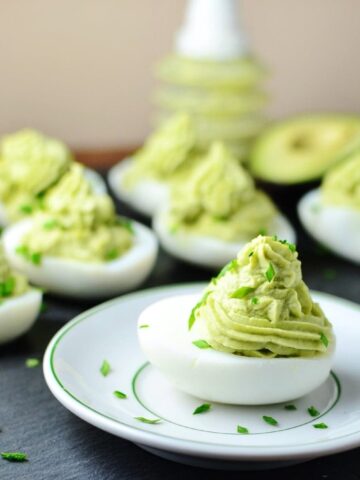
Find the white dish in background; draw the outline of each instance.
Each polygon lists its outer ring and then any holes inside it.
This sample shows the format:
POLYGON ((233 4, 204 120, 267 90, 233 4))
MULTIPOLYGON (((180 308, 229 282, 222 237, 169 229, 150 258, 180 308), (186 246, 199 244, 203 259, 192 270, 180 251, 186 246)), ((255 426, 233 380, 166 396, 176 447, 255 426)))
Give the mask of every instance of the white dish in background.
POLYGON ((333 373, 318 389, 294 402, 297 411, 286 411, 283 404, 246 407, 229 405, 213 404, 209 412, 198 415, 192 415, 194 408, 207 401, 178 392, 145 360, 137 341, 137 320, 141 311, 153 302, 170 296, 200 292, 205 285, 195 284, 158 288, 130 294, 105 303, 82 314, 63 327, 54 337, 47 348, 43 365, 46 382, 54 395, 65 407, 84 420, 101 429, 128 440, 157 455, 171 460, 208 468, 249 469, 273 468, 308 460, 358 447, 360 443, 360 417, 359 413, 360 395, 360 350, 357 345, 360 334, 360 307, 354 303, 323 293, 313 292, 314 299, 320 303, 334 326, 337 342, 333 373), (154 425, 142 423, 134 418, 139 416, 150 418, 161 418, 161 423, 154 425), (111 373, 103 378, 99 368, 105 358, 111 365, 111 373), (273 427, 262 420, 263 414, 278 419, 279 427, 273 427), (313 405, 321 412, 317 418, 312 418, 306 410, 313 405), (247 427, 251 434, 241 435, 236 432, 237 424, 247 427), (122 400, 112 395, 114 390, 125 392, 129 398, 122 400), (314 429, 313 424, 323 422, 328 425, 329 429, 314 429))
POLYGON ((128 158, 123 160, 109 170, 108 175, 108 182, 114 194, 117 198, 130 206, 135 210, 148 217, 150 217, 167 201, 168 195, 168 186, 164 183, 150 178, 144 179, 138 182, 130 189, 124 188, 123 183, 124 176, 129 169, 133 158, 128 158))
POLYGON ((321 194, 320 189, 315 189, 305 194, 301 199, 298 205, 298 213, 302 224, 309 234, 316 240, 331 250, 338 255, 354 262, 360 263, 360 211, 350 207, 331 205, 324 205, 321 200, 321 194))

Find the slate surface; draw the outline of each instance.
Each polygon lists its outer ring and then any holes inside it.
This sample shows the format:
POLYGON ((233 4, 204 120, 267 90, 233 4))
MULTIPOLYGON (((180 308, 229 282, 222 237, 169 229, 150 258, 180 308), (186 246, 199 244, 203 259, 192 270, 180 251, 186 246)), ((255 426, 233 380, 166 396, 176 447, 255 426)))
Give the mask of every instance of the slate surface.
MULTIPOLYGON (((0 480, 106 480, 129 479, 149 480, 158 479, 193 479, 206 478, 210 480, 218 478, 256 480, 275 474, 278 480, 320 479, 337 480, 351 480, 360 479, 360 449, 271 472, 223 472, 195 468, 174 463, 153 456, 128 442, 105 433, 85 423, 67 411, 54 399, 45 385, 41 368, 27 369, 23 363, 28 356, 41 356, 49 340, 60 327, 74 316, 92 305, 48 297, 46 301, 48 307, 34 327, 28 334, 16 342, 0 349, 0 451, 24 451, 28 453, 29 462, 21 464, 10 463, 0 459, 0 480)), ((321 250, 300 230, 293 207, 295 198, 290 196, 284 191, 275 192, 278 202, 293 221, 299 233, 298 248, 302 258, 304 277, 311 288, 331 293, 360 303, 360 272, 358 267, 321 250)), ((208 280, 210 273, 174 260, 161 251, 155 270, 143 288, 161 285, 193 281, 208 280)), ((118 211, 125 214, 129 212, 124 206, 118 205, 118 211)))

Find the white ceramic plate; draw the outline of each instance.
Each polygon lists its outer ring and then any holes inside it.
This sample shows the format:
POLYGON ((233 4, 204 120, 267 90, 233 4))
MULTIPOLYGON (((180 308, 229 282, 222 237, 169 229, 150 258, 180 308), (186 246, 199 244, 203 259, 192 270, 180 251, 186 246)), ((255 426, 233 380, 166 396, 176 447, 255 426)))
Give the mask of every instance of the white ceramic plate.
POLYGON ((137 339, 136 324, 139 313, 151 303, 168 296, 202 291, 203 283, 153 289, 127 295, 103 304, 80 315, 63 327, 50 342, 44 358, 44 372, 46 381, 53 394, 67 409, 86 421, 108 432, 131 441, 156 454, 169 459, 199 466, 234 469, 271 468, 307 460, 357 447, 360 443, 360 350, 358 346, 360 335, 360 306, 327 294, 313 292, 314 298, 320 303, 333 324, 337 338, 337 348, 333 373, 324 384, 310 394, 293 402, 297 408, 296 412, 285 410, 283 404, 255 407, 227 406, 214 403, 210 411, 199 415, 192 415, 193 410, 207 400, 189 396, 175 390, 147 362, 140 350, 137 339), (111 373, 104 378, 99 370, 104 358, 111 364, 111 373), (161 423, 153 425, 142 423, 133 417, 161 418, 161 423), (278 419, 279 426, 273 427, 261 420, 264 414, 278 419), (306 410, 313 405, 321 412, 317 418, 312 418, 306 410), (239 423, 251 431, 248 435, 237 434, 236 428, 239 423), (128 394, 128 399, 118 399, 112 394, 115 389, 128 394), (328 425, 328 429, 314 429, 313 424, 323 422, 328 425))

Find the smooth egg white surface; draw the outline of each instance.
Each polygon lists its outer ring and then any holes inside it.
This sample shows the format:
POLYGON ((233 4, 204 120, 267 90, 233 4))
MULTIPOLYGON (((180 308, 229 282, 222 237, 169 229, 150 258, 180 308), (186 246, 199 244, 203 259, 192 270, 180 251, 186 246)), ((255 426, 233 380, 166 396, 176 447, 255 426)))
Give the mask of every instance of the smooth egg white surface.
POLYGON ((158 246, 156 238, 150 229, 136 222, 132 222, 135 233, 134 243, 132 247, 119 258, 112 261, 97 263, 91 263, 49 256, 44 256, 40 265, 34 265, 16 252, 16 248, 23 243, 21 241, 26 231, 31 228, 32 220, 27 218, 7 228, 3 235, 3 244, 6 257, 13 268, 25 274, 31 282, 54 293, 77 298, 98 298, 111 297, 136 287, 150 274, 156 260, 158 246))
POLYGON ((199 300, 199 295, 183 295, 165 299, 151 305, 142 312, 138 320, 138 336, 141 348, 150 363, 159 370, 174 387, 188 394, 210 401, 229 404, 256 405, 277 403, 296 399, 308 393, 323 383, 329 375, 335 349, 315 358, 280 358, 266 359, 245 357, 209 349, 200 349, 191 343, 202 338, 200 329, 196 322, 190 332, 188 328, 188 320, 191 310, 199 300), (146 328, 140 327, 147 324, 146 328))
POLYGON ((145 216, 150 217, 163 205, 167 202, 168 196, 168 186, 163 182, 158 181, 154 179, 144 179, 138 182, 129 190, 123 186, 123 182, 124 176, 131 166, 132 159, 128 158, 111 168, 108 174, 108 182, 113 192, 118 199, 126 203, 145 216))
MULTIPOLYGON (((106 194, 107 192, 106 184, 101 175, 94 170, 85 167, 84 172, 84 176, 89 182, 92 186, 95 193, 98 194, 106 194)), ((0 227, 6 227, 12 223, 8 216, 7 210, 5 205, 0 201, 0 227)))
POLYGON ((23 294, 19 296, 3 300, 0 306, 0 344, 8 342, 18 337, 28 331, 36 320, 40 310, 42 299, 42 294, 40 290, 32 288, 23 294))
POLYGON ((360 211, 350 207, 325 205, 322 202, 320 189, 316 189, 305 194, 298 204, 298 214, 303 225, 311 236, 337 254, 354 262, 360 263, 360 211))
MULTIPOLYGON (((213 269, 222 267, 231 260, 236 257, 238 253, 252 238, 248 238, 237 242, 227 242, 223 240, 208 236, 202 236, 179 230, 173 233, 169 231, 167 219, 168 215, 166 210, 161 210, 155 216, 153 220, 153 227, 163 248, 169 253, 176 257, 191 263, 213 269)), ((287 219, 279 213, 274 219, 269 229, 269 235, 276 235, 281 239, 287 240, 293 244, 296 240, 296 234, 293 228, 287 219)))

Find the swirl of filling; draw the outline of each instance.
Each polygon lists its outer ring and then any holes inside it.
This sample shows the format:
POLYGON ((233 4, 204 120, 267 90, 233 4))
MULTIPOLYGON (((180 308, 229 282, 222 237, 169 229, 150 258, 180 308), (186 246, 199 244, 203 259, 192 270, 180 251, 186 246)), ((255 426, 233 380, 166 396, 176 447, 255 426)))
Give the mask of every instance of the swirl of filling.
POLYGON ((312 357, 325 352, 333 340, 332 327, 318 304, 314 303, 307 287, 302 279, 301 265, 294 245, 271 237, 259 236, 244 247, 236 259, 229 264, 210 284, 202 301, 194 311, 197 326, 202 332, 205 340, 216 350, 247 356, 266 357, 312 357))

